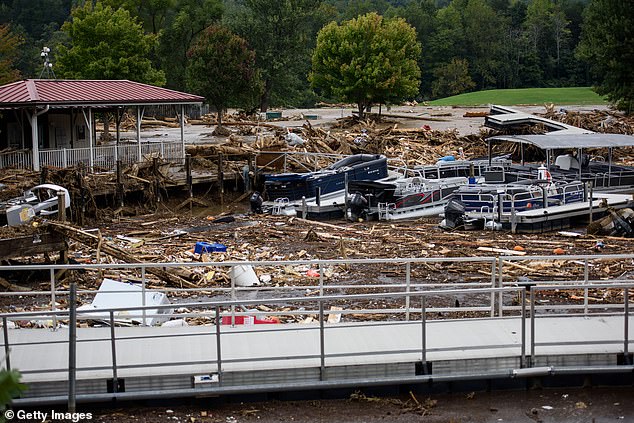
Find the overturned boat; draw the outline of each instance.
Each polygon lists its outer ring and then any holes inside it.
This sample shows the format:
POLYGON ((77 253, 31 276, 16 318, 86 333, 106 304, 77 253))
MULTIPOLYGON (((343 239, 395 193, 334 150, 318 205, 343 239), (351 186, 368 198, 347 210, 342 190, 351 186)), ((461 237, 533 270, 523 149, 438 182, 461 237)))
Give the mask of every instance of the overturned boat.
POLYGON ((25 191, 22 196, 17 197, 4 202, 0 203, 0 226, 18 226, 28 222, 36 216, 50 216, 57 215, 58 211, 58 199, 61 192, 66 208, 70 208, 70 196, 68 190, 58 185, 52 184, 42 184, 25 191))

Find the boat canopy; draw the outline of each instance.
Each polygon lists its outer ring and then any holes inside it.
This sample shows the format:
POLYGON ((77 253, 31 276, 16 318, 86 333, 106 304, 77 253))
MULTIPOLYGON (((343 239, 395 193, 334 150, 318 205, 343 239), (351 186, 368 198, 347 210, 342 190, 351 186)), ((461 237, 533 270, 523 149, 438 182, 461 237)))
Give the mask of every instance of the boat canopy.
POLYGON ((546 135, 503 135, 491 137, 487 139, 488 143, 505 141, 517 143, 531 144, 539 148, 545 150, 578 148, 576 149, 595 148, 617 148, 634 146, 634 136, 619 134, 592 133, 580 134, 564 134, 550 133, 546 135))

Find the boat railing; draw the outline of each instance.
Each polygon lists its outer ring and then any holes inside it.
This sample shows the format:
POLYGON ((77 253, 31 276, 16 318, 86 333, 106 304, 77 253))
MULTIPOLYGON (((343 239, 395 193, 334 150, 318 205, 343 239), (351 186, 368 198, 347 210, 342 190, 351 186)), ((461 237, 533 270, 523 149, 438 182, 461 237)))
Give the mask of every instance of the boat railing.
POLYGON ((563 191, 563 204, 568 204, 569 201, 575 202, 579 195, 581 195, 581 199, 585 198, 584 197, 585 189, 583 184, 579 182, 574 182, 576 183, 571 183, 564 186, 563 191))
POLYGON ((290 204, 290 202, 289 198, 284 197, 282 198, 278 198, 274 200, 274 203, 271 211, 272 215, 281 215, 284 208, 290 204))
POLYGON ((396 210, 396 204, 394 203, 378 203, 378 216, 379 220, 388 220, 389 215, 396 210))

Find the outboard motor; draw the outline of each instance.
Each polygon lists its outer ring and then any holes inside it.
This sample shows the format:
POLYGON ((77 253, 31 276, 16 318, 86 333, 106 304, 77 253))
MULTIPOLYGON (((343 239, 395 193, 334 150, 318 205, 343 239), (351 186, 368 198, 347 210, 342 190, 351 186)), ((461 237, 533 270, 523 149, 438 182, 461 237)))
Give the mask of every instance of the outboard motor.
POLYGON ((368 201, 363 195, 358 192, 356 192, 350 196, 348 201, 350 213, 350 219, 353 220, 364 219, 367 217, 368 201))
POLYGON ((440 225, 444 228, 449 229, 453 229, 464 225, 464 221, 465 207, 464 203, 456 199, 452 199, 446 204, 444 213, 445 217, 444 224, 440 225))
POLYGON ((251 196, 249 201, 250 201, 251 212, 255 214, 262 214, 263 212, 262 205, 264 201, 263 197, 261 195, 258 191, 255 191, 251 196))

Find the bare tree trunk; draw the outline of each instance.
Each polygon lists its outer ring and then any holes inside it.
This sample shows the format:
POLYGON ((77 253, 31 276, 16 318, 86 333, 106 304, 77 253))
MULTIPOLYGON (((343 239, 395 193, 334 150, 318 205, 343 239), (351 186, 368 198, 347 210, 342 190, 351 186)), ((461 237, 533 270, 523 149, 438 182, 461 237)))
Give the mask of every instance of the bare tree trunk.
POLYGON ((261 97, 260 106, 260 111, 265 113, 268 109, 270 100, 270 95, 272 86, 272 82, 271 79, 266 79, 265 84, 264 91, 261 97))
POLYGON ((358 105, 358 112, 359 120, 362 120, 364 117, 365 107, 366 107, 364 102, 359 102, 358 105))

